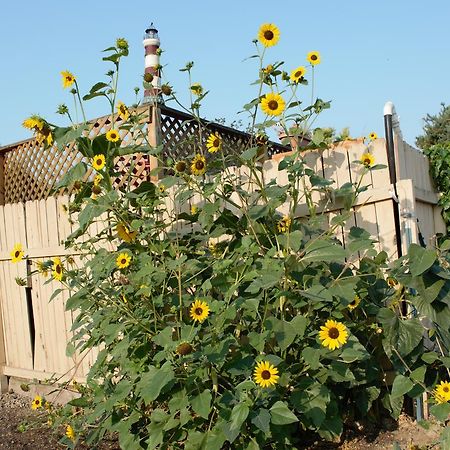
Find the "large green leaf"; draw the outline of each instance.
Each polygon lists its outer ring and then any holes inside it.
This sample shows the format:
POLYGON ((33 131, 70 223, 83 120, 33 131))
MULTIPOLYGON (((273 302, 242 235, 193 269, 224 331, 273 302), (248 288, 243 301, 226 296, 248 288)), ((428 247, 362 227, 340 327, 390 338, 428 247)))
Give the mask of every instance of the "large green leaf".
POLYGON ((391 392, 391 396, 392 398, 401 397, 405 395, 407 393, 413 388, 414 384, 409 378, 404 376, 400 374, 398 374, 394 380, 391 392))
POLYGON ((271 416, 270 412, 266 409, 262 408, 261 407, 253 417, 252 416, 251 422, 265 434, 269 434, 270 430, 270 426, 271 416))
POLYGON ((439 420, 443 422, 447 420, 449 420, 448 419, 450 415, 450 403, 445 403, 433 405, 430 409, 430 412, 439 420))
POLYGON ((191 401, 192 409, 200 416, 206 419, 209 417, 212 396, 210 391, 211 390, 207 389, 195 397, 191 401))
POLYGON ((138 384, 136 390, 138 395, 141 395, 145 402, 149 403, 157 399, 160 394, 162 389, 170 383, 171 383, 174 378, 174 372, 169 362, 167 362, 160 368, 150 366, 148 371, 142 374, 141 379, 138 384))
POLYGON ((435 261, 437 256, 435 251, 430 249, 426 249, 414 243, 410 245, 408 252, 409 261, 409 265, 410 271, 412 276, 417 276, 423 273, 432 266, 435 261))
POLYGON ((301 263, 308 264, 312 262, 339 262, 345 259, 346 252, 344 248, 333 241, 321 240, 314 242, 310 245, 306 247, 304 256, 301 259, 301 263))
POLYGON ((271 419, 271 423, 275 425, 284 425, 296 422, 299 420, 294 413, 290 410, 285 402, 281 401, 277 401, 270 409, 271 419))
POLYGON ((412 352, 422 340, 424 329, 422 325, 418 319, 400 319, 395 312, 387 308, 381 308, 378 314, 378 319, 382 325, 384 333, 383 346, 388 356, 391 356, 397 352, 402 356, 405 356, 412 352))

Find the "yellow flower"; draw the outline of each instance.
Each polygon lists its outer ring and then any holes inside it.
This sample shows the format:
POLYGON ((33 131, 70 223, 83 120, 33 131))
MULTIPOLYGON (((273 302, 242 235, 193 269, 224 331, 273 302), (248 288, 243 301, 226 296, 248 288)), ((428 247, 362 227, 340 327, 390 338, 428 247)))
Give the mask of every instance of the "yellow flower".
POLYGON ((190 88, 191 92, 195 95, 200 96, 203 94, 203 88, 200 83, 193 83, 190 88))
POLYGON ((63 267, 61 261, 59 257, 57 257, 53 258, 52 274, 54 279, 61 281, 63 276, 63 267))
POLYGON ((117 130, 113 129, 110 129, 106 134, 106 139, 111 142, 115 142, 119 141, 120 137, 120 136, 117 130))
POLYGON ((369 135, 369 139, 372 140, 378 139, 377 138, 377 133, 373 132, 372 131, 369 135))
POLYGON ((123 301, 123 303, 127 304, 128 302, 127 298, 126 298, 125 294, 122 293, 120 296, 121 300, 123 301))
POLYGON ((47 264, 43 261, 39 261, 35 264, 37 264, 37 271, 45 277, 49 276, 48 275, 49 269, 47 264))
POLYGON ((436 388, 434 392, 434 396, 437 403, 445 403, 449 401, 450 401, 450 383, 446 381, 441 381, 440 383, 436 388))
POLYGON ((207 303, 198 299, 196 299, 192 304, 190 310, 190 315, 193 320, 201 323, 208 317, 210 309, 207 303))
POLYGON ((75 432, 72 426, 68 425, 67 424, 65 434, 70 440, 75 441, 75 432))
POLYGON ((175 169, 178 173, 182 173, 186 171, 187 165, 186 161, 182 160, 178 161, 177 161, 175 165, 175 169))
POLYGON ((304 76, 306 72, 306 68, 303 66, 299 66, 291 72, 290 77, 291 81, 294 83, 298 83, 304 76))
POLYGON ((94 178, 93 182, 94 186, 99 186, 103 178, 104 177, 100 174, 97 174, 94 178))
POLYGON ((71 72, 67 71, 62 71, 61 74, 62 78, 63 88, 67 88, 71 86, 75 83, 75 77, 71 72))
POLYGON ((106 163, 105 155, 101 154, 96 154, 92 159, 92 165, 94 169, 98 171, 103 169, 106 163))
POLYGON ((214 153, 221 150, 222 148, 222 139, 218 133, 217 132, 215 133, 211 133, 208 138, 207 141, 206 146, 208 150, 210 153, 214 153))
POLYGON ((119 238, 128 243, 132 242, 136 237, 137 235, 137 231, 133 231, 132 233, 124 223, 118 223, 116 226, 116 230, 119 238))
POLYGON ((191 172, 195 175, 199 176, 203 175, 206 171, 206 161, 205 157, 199 154, 196 154, 191 163, 191 172))
POLYGON ((274 69, 274 68, 272 64, 267 65, 265 68, 262 69, 262 70, 264 74, 269 75, 274 69))
POLYGON ((280 32, 277 26, 271 23, 264 23, 259 29, 258 35, 258 39, 262 44, 263 46, 268 47, 275 45, 278 43, 280 36, 280 32))
POLYGON ((36 395, 32 402, 31 407, 34 410, 41 408, 43 405, 42 397, 38 395, 36 395))
POLYGON ((320 56, 319 52, 316 51, 312 51, 307 54, 307 59, 310 64, 314 66, 315 65, 320 64, 321 60, 320 61, 320 56))
POLYGON ((44 126, 44 122, 39 116, 35 115, 33 115, 22 122, 23 127, 24 127, 31 130, 42 130, 44 126))
POLYGON ((291 222, 292 222, 289 216, 284 216, 277 224, 277 228, 278 232, 283 233, 288 232, 289 228, 290 230, 291 222))
POLYGON ((253 375, 255 383, 259 385, 264 388, 274 386, 278 381, 279 377, 278 373, 278 369, 271 364, 267 361, 259 361, 256 366, 254 370, 254 375, 253 375))
POLYGON ((283 98, 277 93, 267 93, 261 100, 261 107, 264 112, 268 115, 277 116, 282 114, 285 108, 285 102, 283 98))
POLYGON ((372 167, 375 162, 375 159, 373 155, 369 153, 365 153, 361 156, 360 160, 363 165, 368 168, 372 167))
POLYGON ((128 120, 128 119, 130 115, 129 111, 127 107, 123 102, 119 101, 117 105, 117 109, 119 117, 124 121, 128 120))
POLYGON ((353 310, 354 309, 358 306, 361 301, 360 297, 357 295, 355 295, 353 301, 348 304, 347 306, 349 310, 353 310))
POLYGON ((319 337, 321 341, 322 346, 327 347, 331 350, 333 350, 340 347, 347 342, 348 336, 348 332, 346 328, 342 323, 332 320, 327 320, 325 326, 321 326, 321 331, 319 331, 319 337))
POLYGON ((120 253, 116 260, 116 264, 119 269, 123 269, 128 267, 130 265, 131 257, 129 254, 125 253, 120 253))
POLYGON ((14 247, 10 254, 12 258, 12 262, 15 263, 19 262, 23 259, 24 253, 22 246, 20 243, 16 243, 14 247))
POLYGON ((192 205, 190 209, 191 216, 192 215, 196 215, 198 212, 198 207, 196 205, 192 205))

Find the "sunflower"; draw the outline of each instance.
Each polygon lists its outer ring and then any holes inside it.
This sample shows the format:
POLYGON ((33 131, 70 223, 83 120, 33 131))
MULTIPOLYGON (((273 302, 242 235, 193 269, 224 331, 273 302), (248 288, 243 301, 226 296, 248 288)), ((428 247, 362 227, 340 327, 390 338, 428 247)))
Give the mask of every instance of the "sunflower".
POLYGON ((264 112, 268 115, 277 116, 282 114, 285 108, 285 102, 283 98, 277 93, 267 93, 261 100, 261 107, 264 112))
POLYGON ((197 96, 201 96, 203 93, 203 88, 200 83, 195 83, 191 85, 190 89, 193 94, 197 96))
POLYGON ((191 163, 191 172, 195 175, 199 176, 203 175, 206 171, 206 161, 205 157, 199 154, 196 154, 191 163))
POLYGON ((259 29, 258 35, 258 39, 262 44, 263 46, 268 47, 275 45, 278 43, 280 36, 280 32, 277 26, 273 24, 269 23, 264 23, 266 24, 261 25, 259 29))
POLYGON ((325 326, 321 326, 321 331, 319 331, 319 337, 321 341, 322 346, 327 347, 331 350, 333 350, 340 347, 347 342, 348 336, 348 332, 346 328, 342 323, 331 320, 327 320, 325 326))
POLYGON ((210 153, 214 153, 221 150, 222 148, 222 139, 218 133, 217 132, 215 133, 211 133, 208 138, 207 141, 206 146, 208 150, 210 153))
POLYGON ((263 67, 262 71, 263 73, 267 75, 271 74, 273 72, 274 68, 272 64, 267 65, 264 69, 263 67))
POLYGON ((377 138, 377 133, 373 132, 372 131, 369 135, 369 139, 372 140, 376 140, 377 138))
POLYGON ((298 83, 304 76, 306 72, 306 68, 303 66, 299 66, 291 72, 290 76, 290 80, 294 83, 298 83))
POLYGON ((125 253, 120 253, 117 258, 116 260, 116 264, 119 269, 123 269, 128 267, 130 265, 131 257, 129 254, 125 253))
POLYGON ((198 212, 198 207, 195 205, 191 205, 190 211, 191 215, 196 215, 198 212))
POLYGON ((291 219, 289 216, 285 216, 280 220, 278 221, 277 225, 277 229, 279 233, 283 233, 287 232, 290 228, 292 220, 291 219))
POLYGON ((368 168, 372 167, 375 162, 375 159, 373 155, 369 153, 365 153, 361 156, 360 160, 363 165, 368 168))
POLYGON ((75 83, 75 77, 71 72, 67 71, 62 71, 61 74, 62 78, 63 88, 67 88, 71 86, 75 83))
POLYGON ((123 240, 123 241, 128 243, 133 242, 137 235, 137 231, 135 231, 131 232, 125 224, 121 222, 116 225, 116 229, 118 237, 123 240))
POLYGON ((192 304, 190 310, 190 315, 193 320, 201 323, 208 317, 210 309, 207 303, 198 299, 196 299, 192 304))
POLYGON ((259 361, 256 366, 254 370, 254 375, 253 375, 255 383, 259 385, 264 388, 274 386, 278 381, 279 376, 278 373, 278 369, 271 364, 267 361, 259 361))
POLYGON ((54 279, 61 281, 63 276, 63 267, 61 261, 59 257, 55 257, 54 259, 53 257, 52 274, 54 279))
POLYGON ((47 277, 49 272, 49 268, 46 262, 42 261, 37 261, 37 264, 36 262, 38 272, 44 276, 45 277, 47 277))
POLYGON ((23 127, 34 131, 37 130, 42 130, 44 126, 44 122, 39 116, 35 115, 33 115, 26 119, 22 122, 23 127))
POLYGON ((178 161, 177 161, 175 165, 175 169, 178 173, 182 173, 186 171, 187 165, 186 161, 182 160, 178 161))
POLYGON ((358 306, 361 301, 360 297, 357 295, 355 295, 353 301, 348 304, 347 306, 349 310, 353 310, 354 309, 358 306))
POLYGON ((119 117, 124 121, 125 121, 129 118, 130 114, 128 109, 126 105, 123 102, 119 101, 117 105, 117 109, 119 117))
POLYGON ((100 174, 97 174, 94 178, 93 182, 94 186, 99 186, 103 178, 104 177, 100 174))
POLYGON ((70 440, 75 441, 75 432, 72 426, 67 424, 65 434, 70 440))
POLYGON ((307 54, 307 60, 312 66, 320 64, 321 60, 320 61, 320 56, 319 52, 315 51, 312 51, 307 54))
POLYGON ((181 356, 184 356, 189 354, 192 353, 193 349, 192 345, 190 343, 186 342, 181 342, 176 348, 176 353, 181 356))
POLYGON ((15 263, 19 262, 23 259, 24 253, 22 246, 20 243, 16 243, 14 247, 10 254, 12 258, 12 262, 15 263))
POLYGON ((92 165, 94 169, 98 171, 103 169, 105 167, 106 161, 105 155, 101 154, 96 154, 92 159, 92 165))
POLYGON ((436 388, 434 392, 434 396, 437 403, 445 403, 449 401, 450 401, 450 383, 446 381, 441 381, 439 385, 436 388))
POLYGON ((43 405, 42 397, 38 395, 36 395, 32 402, 31 407, 34 410, 41 408, 43 405))
POLYGON ((111 142, 115 142, 119 141, 120 137, 120 136, 117 130, 113 129, 110 129, 106 134, 106 139, 111 142))

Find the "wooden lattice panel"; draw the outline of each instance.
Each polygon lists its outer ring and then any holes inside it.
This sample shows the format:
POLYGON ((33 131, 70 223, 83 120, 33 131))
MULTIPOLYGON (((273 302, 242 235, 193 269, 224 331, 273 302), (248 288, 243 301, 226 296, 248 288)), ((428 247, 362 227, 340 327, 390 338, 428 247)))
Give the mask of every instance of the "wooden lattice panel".
MULTIPOLYGON (((13 203, 44 199, 50 195, 55 186, 69 170, 81 161, 86 161, 72 142, 62 149, 58 149, 54 146, 45 150, 34 138, 0 149, 4 164, 4 203, 13 203)), ((200 125, 191 115, 160 105, 159 126, 159 135, 164 148, 162 157, 166 161, 169 156, 174 160, 187 159, 200 147, 205 148, 207 138, 210 132, 219 132, 223 139, 223 151, 227 154, 235 154, 243 151, 248 145, 249 135, 218 124, 201 121, 202 133, 199 132, 200 125)), ((112 181, 117 188, 129 183, 134 187, 150 177, 150 159, 147 155, 136 154, 119 157, 116 163, 116 171, 121 174, 112 181)), ((86 136, 93 139, 111 129, 111 116, 104 116, 90 122, 86 136)), ((122 145, 139 144, 143 139, 123 128, 120 132, 122 145)), ((144 105, 134 111, 140 115, 140 122, 146 134, 149 123, 149 105, 144 105)), ((267 149, 269 155, 286 151, 286 147, 270 142, 267 149)), ((93 180, 94 174, 91 169, 86 176, 86 180, 93 180)), ((115 128, 120 127, 120 119, 116 119, 115 128)))

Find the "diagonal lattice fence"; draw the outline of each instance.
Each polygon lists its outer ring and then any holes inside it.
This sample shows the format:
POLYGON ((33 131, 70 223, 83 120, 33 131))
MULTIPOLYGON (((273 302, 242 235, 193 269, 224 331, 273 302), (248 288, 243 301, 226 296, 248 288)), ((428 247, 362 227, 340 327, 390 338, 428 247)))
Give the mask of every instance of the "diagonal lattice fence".
MULTIPOLYGON (((46 150, 33 138, 0 148, 0 185, 3 194, 0 203, 13 203, 44 199, 51 195, 56 185, 69 170, 85 158, 78 152, 74 143, 70 143, 64 149, 58 149, 54 146, 46 150)), ((198 122, 190 115, 160 104, 159 136, 163 145, 163 159, 179 160, 188 158, 200 144, 204 148, 209 132, 219 132, 223 139, 223 151, 227 154, 239 153, 248 146, 250 139, 249 134, 218 124, 205 121, 198 122)), ((131 182, 136 185, 149 178, 150 170, 149 158, 145 155, 137 154, 120 156, 116 161, 117 172, 121 174, 115 180, 115 185, 119 186, 131 182)), ((92 138, 105 133, 112 127, 109 115, 90 121, 87 135, 92 138)), ((149 105, 137 108, 144 133, 149 124, 149 105)), ((288 151, 287 147, 269 141, 267 145, 268 156, 288 151)), ((120 132, 123 146, 137 141, 131 131, 123 128, 120 132)), ((85 178, 92 178, 90 171, 85 178)))

